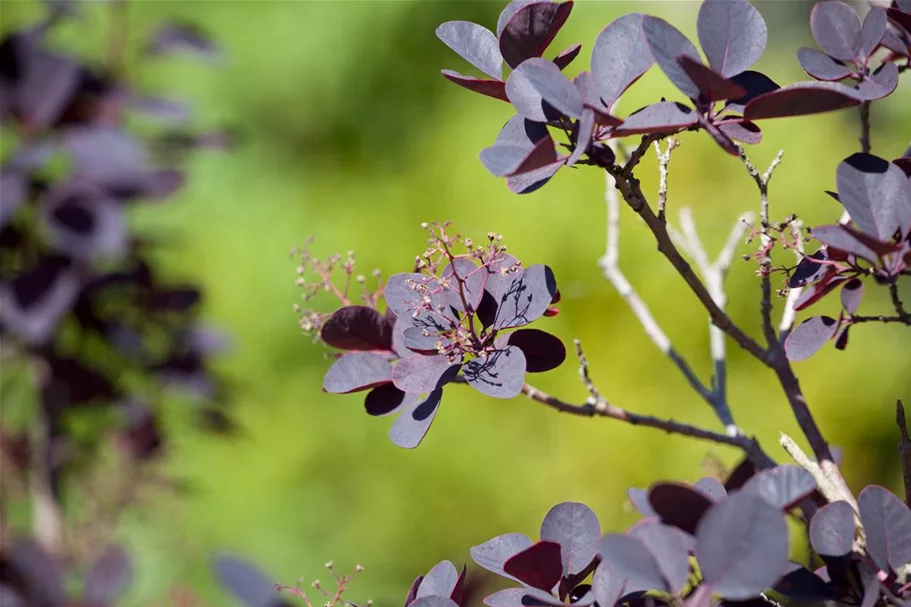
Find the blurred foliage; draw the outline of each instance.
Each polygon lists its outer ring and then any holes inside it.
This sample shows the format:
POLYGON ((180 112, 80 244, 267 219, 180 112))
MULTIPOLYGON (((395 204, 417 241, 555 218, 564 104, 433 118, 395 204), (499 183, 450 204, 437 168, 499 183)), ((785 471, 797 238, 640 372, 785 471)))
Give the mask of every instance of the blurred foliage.
MULTIPOLYGON (((137 53, 144 36, 167 17, 201 23, 226 51, 221 71, 212 72, 192 62, 164 60, 134 76, 151 90, 163 87, 194 103, 200 126, 232 125, 244 143, 234 154, 194 158, 188 186, 172 206, 139 208, 133 218, 143 231, 168 238, 161 261, 204 285, 206 316, 233 335, 232 352, 221 361, 221 370, 233 385, 239 429, 232 440, 201 436, 179 403, 169 409, 167 423, 173 436, 166 471, 187 488, 185 493, 158 492, 125 518, 122 532, 136 553, 139 578, 126 604, 162 604, 172 583, 194 588, 211 605, 230 604, 211 576, 208 558, 213 550, 230 549, 259 563, 278 583, 319 576, 328 558, 347 570, 360 562, 367 568, 349 597, 398 605, 412 579, 442 558, 464 561, 469 547, 508 530, 535 534, 543 513, 560 500, 584 500, 608 527, 621 529, 635 518, 625 503, 625 489, 666 478, 696 480, 709 456, 734 464, 737 453, 608 421, 567 418, 521 398, 501 403, 466 390, 450 390, 433 432, 417 451, 398 450, 386 438, 387 421, 370 418, 361 411, 362 397, 322 395, 323 351, 301 336, 291 307, 299 298, 289 249, 312 234, 318 254, 354 249, 364 274, 376 266, 386 275, 407 269, 424 244, 420 221, 450 219, 461 233, 478 238, 494 229, 525 263, 549 263, 564 293, 559 317, 545 321, 565 341, 583 339, 595 380, 609 398, 630 409, 715 427, 716 420, 670 363, 659 354, 595 265, 604 247, 603 177, 593 170, 563 171, 541 192, 518 198, 485 171, 476 158, 509 116, 508 106, 458 89, 439 76, 439 70, 462 62, 433 36, 436 25, 452 18, 494 23, 500 2, 182 2, 159 0, 128 4, 130 50, 137 53)), ((893 406, 896 397, 911 399, 907 330, 866 325, 852 333, 852 347, 844 353, 828 348, 796 367, 809 402, 830 442, 845 448, 845 474, 854 489, 875 481, 897 491, 899 476, 893 406)), ((764 143, 749 150, 757 165, 766 165, 781 147, 787 151, 770 189, 774 218, 797 212, 809 225, 835 220, 841 210, 822 190, 833 189, 835 165, 858 148, 859 125, 854 111, 766 123, 764 143)), ((679 206, 690 205, 711 253, 740 213, 759 205, 754 186, 740 164, 701 134, 685 134, 671 164, 669 208, 672 221, 679 206)), ((705 378, 709 373, 707 318, 656 249, 650 235, 624 210, 620 264, 676 344, 705 378)), ((737 420, 781 460, 777 432, 800 434, 772 374, 732 347, 729 366, 730 401, 737 420)), ((696 2, 631 3, 580 1, 552 49, 582 41, 583 51, 570 73, 584 68, 595 35, 613 18, 633 9, 658 14, 694 37, 696 2)), ((803 79, 794 52, 809 43, 808 2, 758 2, 770 28, 770 47, 758 67, 783 84, 803 79)), ((873 152, 890 158, 902 154, 911 132, 910 83, 906 76, 895 94, 874 106, 873 152)), ((58 44, 101 57, 111 22, 104 3, 86 3, 81 19, 61 30, 58 44)), ((730 315, 755 336, 759 334, 758 283, 751 261, 735 264, 728 281, 730 315)), ((580 401, 586 396, 573 363, 539 378, 540 388, 580 401)), ((653 69, 622 103, 628 111, 671 92, 673 87, 653 69)), ((5 0, 0 5, 4 33, 40 15, 39 3, 5 0)), ((639 169, 646 193, 656 188, 655 160, 650 156, 639 169)), ((884 291, 864 302, 871 310, 887 306, 884 291)))

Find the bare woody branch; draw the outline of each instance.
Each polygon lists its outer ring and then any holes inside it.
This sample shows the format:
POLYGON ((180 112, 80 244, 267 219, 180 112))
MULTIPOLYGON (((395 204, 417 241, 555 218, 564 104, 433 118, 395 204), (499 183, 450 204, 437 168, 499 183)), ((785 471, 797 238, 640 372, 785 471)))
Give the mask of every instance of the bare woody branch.
POLYGON ((672 361, 700 397, 711 406, 730 434, 739 433, 724 397, 708 387, 700 380, 686 360, 678 353, 646 304, 632 286, 619 266, 619 225, 620 203, 614 179, 610 173, 606 173, 606 183, 605 198, 607 210, 607 222, 606 251, 599 263, 604 276, 614 287, 630 308, 642 326, 646 334, 656 347, 672 361))
MULTIPOLYGON (((797 287, 789 290, 779 326, 779 343, 783 344, 793 327, 796 316, 795 304, 803 292, 803 288, 797 287)), ((800 220, 796 220, 791 223, 790 228, 792 235, 795 239, 794 252, 797 258, 798 264, 804 256, 803 224, 800 220)))
POLYGON ((654 145, 659 164, 659 178, 658 201, 657 205, 658 211, 658 218, 661 222, 666 220, 666 208, 668 185, 669 165, 672 151, 679 145, 679 141, 674 138, 670 138, 667 143, 666 149, 662 151, 660 141, 655 141, 654 145))

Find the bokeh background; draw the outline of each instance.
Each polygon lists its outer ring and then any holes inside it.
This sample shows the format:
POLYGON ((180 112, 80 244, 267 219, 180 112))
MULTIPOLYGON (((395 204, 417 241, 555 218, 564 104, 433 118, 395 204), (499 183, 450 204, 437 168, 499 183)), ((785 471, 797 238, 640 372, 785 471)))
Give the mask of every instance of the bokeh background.
MULTIPOLYGON (((359 395, 329 396, 320 393, 326 350, 301 334, 292 306, 300 300, 290 248, 313 235, 317 255, 355 250, 360 270, 407 271, 424 244, 421 221, 451 220, 460 233, 480 238, 493 229, 524 262, 552 265, 564 295, 559 316, 542 322, 569 344, 577 336, 586 345, 594 379, 606 396, 627 408, 717 428, 717 420, 670 363, 658 353, 596 265, 605 245, 603 179, 594 169, 565 170, 535 195, 515 196, 484 170, 477 158, 511 114, 507 105, 460 89, 440 77, 440 68, 471 69, 433 36, 436 25, 450 19, 471 19, 492 27, 503 3, 482 1, 202 1, 137 0, 128 4, 128 71, 144 88, 192 102, 199 127, 230 124, 242 134, 242 145, 229 152, 195 157, 188 185, 171 203, 138 209, 132 218, 143 232, 169 235, 159 253, 167 270, 204 285, 206 318, 230 334, 232 346, 217 368, 232 383, 238 432, 231 439, 202 434, 177 403, 167 409, 168 448, 164 471, 190 489, 184 493, 158 492, 124 518, 120 531, 137 560, 138 578, 124 605, 166 604, 170 586, 187 585, 211 605, 233 604, 211 575, 208 558, 215 549, 236 552, 256 562, 278 583, 329 577, 322 565, 331 558, 342 570, 365 566, 349 598, 398 605, 412 579, 445 557, 461 564, 470 546, 510 530, 535 534, 546 511, 561 500, 583 500, 598 513, 604 529, 621 529, 633 520, 624 489, 663 479, 698 480, 709 457, 736 464, 738 452, 604 420, 572 419, 523 399, 499 402, 459 388, 449 389, 434 427, 417 451, 401 450, 387 440, 388 419, 368 418, 359 395), (201 25, 226 52, 220 68, 169 58, 129 68, 148 33, 168 18, 201 25)), ((829 347, 796 367, 815 416, 832 443, 845 448, 845 475, 854 489, 876 482, 899 491, 894 399, 911 400, 911 345, 907 329, 870 324, 854 330, 846 353, 829 347)), ((763 123, 765 141, 748 152, 763 167, 782 149, 787 152, 770 189, 774 219, 796 212, 808 225, 834 221, 841 210, 823 191, 834 188, 835 165, 859 148, 857 113, 847 112, 763 123)), ((738 161, 723 153, 704 133, 684 134, 671 163, 669 209, 691 206, 711 255, 741 212, 757 208, 757 191, 738 161)), ((621 265, 676 345, 707 382, 710 371, 707 318, 631 212, 622 209, 621 265)), ((756 434, 769 452, 782 460, 777 433, 799 434, 772 374, 731 346, 729 366, 730 402, 739 425, 756 434)), ((610 19, 633 10, 660 15, 695 39, 696 2, 615 2, 582 0, 552 47, 553 52, 580 41, 584 50, 568 72, 587 68, 593 40, 610 19)), ((794 54, 799 46, 810 46, 807 1, 759 1, 770 30, 770 46, 758 67, 782 84, 804 79, 794 54)), ((905 76, 897 93, 873 106, 873 151, 889 159, 901 155, 911 136, 911 81, 905 76)), ((81 19, 59 29, 55 42, 90 57, 103 55, 111 18, 104 3, 87 3, 81 19)), ((747 331, 759 336, 758 283, 753 262, 736 262, 727 281, 730 313, 747 331)), ((586 396, 573 362, 535 379, 540 388, 579 402, 586 396)), ((625 97, 620 114, 677 92, 656 68, 625 97)), ((44 8, 38 1, 2 0, 0 14, 3 33, 38 18, 44 8)), ((656 188, 656 161, 649 155, 639 171, 646 193, 656 188)), ((869 290, 863 310, 886 310, 886 293, 869 290)), ((832 313, 837 300, 819 305, 832 313)))

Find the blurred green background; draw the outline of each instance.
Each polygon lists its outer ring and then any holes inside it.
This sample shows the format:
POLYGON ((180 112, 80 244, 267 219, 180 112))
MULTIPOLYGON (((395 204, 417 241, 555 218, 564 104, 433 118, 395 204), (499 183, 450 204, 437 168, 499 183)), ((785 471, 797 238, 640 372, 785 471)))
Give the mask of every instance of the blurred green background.
MULTIPOLYGON (((300 299, 289 249, 314 235, 317 255, 356 250, 360 271, 406 272, 425 241, 420 221, 451 220, 459 232, 479 239, 493 229, 523 262, 552 265, 564 295, 559 317, 540 321, 565 341, 583 339, 597 385, 618 406, 717 428, 719 423, 669 362, 659 354, 596 266, 604 247, 603 177, 594 169, 565 170, 533 196, 514 196, 477 161, 511 113, 507 105, 460 89, 441 78, 439 69, 471 70, 433 36, 437 24, 450 19, 471 19, 492 27, 503 3, 422 1, 142 1, 129 2, 129 76, 145 89, 193 102, 200 128, 229 124, 241 130, 244 144, 230 153, 200 155, 192 161, 189 185, 172 203, 139 209, 133 218, 144 232, 174 236, 160 252, 167 269, 204 285, 207 319, 232 335, 232 348, 218 368, 233 383, 240 434, 231 440, 201 435, 179 406, 170 408, 167 473, 192 487, 189 495, 160 495, 125 519, 121 532, 138 558, 139 576, 126 605, 164 604, 171 584, 188 585, 210 605, 233 604, 212 579, 207 560, 213 550, 226 549, 251 558, 280 583, 329 577, 322 564, 331 558, 343 570, 366 566, 349 598, 398 605, 412 579, 445 557, 461 564, 471 546, 504 532, 536 533, 546 511, 561 500, 583 500, 598 513, 604 529, 621 529, 635 519, 625 504, 625 489, 663 479, 697 480, 708 453, 734 464, 737 452, 606 420, 569 418, 524 399, 498 402, 457 386, 448 390, 434 428, 415 452, 395 448, 385 436, 391 420, 370 418, 362 411, 362 395, 326 396, 320 390, 325 351, 300 333, 292 306, 300 299), (176 57, 140 63, 138 49, 156 25, 173 18, 199 23, 227 51, 220 69, 176 57)), ((854 330, 846 353, 829 347, 796 367, 812 409, 831 442, 846 448, 845 473, 854 490, 873 482, 900 489, 893 404, 898 396, 911 401, 911 354, 908 329, 870 325, 854 330)), ((859 127, 855 111, 765 123, 763 143, 748 151, 763 168, 782 147, 787 152, 770 188, 774 219, 796 212, 810 225, 837 220, 839 208, 822 190, 833 189, 836 163, 858 149, 859 127)), ((757 209, 757 191, 738 161, 722 152, 704 133, 687 133, 671 164, 669 209, 690 206, 712 255, 741 211, 757 209)), ((620 264, 674 342, 707 382, 709 370, 707 319, 692 295, 656 251, 652 238, 624 207, 620 264)), ((774 458, 786 459, 777 446, 778 431, 799 435, 772 374, 732 347, 729 365, 730 402, 739 425, 755 433, 774 458)), ((584 50, 568 73, 586 69, 594 37, 612 18, 633 10, 658 14, 695 39, 696 2, 579 2, 550 53, 580 41, 584 50)), ((810 46, 807 2, 758 2, 769 25, 771 44, 758 66, 782 84, 805 79, 795 58, 797 46, 810 46)), ((873 106, 873 151, 888 158, 902 155, 911 135, 911 81, 905 76, 897 93, 873 106)), ((111 21, 104 3, 87 3, 82 19, 61 29, 56 42, 90 56, 102 57, 111 21)), ((754 336, 759 334, 758 283, 752 263, 736 261, 728 280, 731 316, 754 336)), ((573 362, 535 379, 538 387, 580 403, 586 395, 573 362)), ((656 68, 623 100, 621 115, 676 91, 656 68)), ((4 0, 0 6, 3 33, 39 17, 41 3, 4 0)), ((638 170, 647 193, 656 187, 656 162, 651 154, 638 170)), ((871 289, 863 310, 886 310, 887 295, 871 289)), ((838 302, 833 298, 818 307, 832 315, 838 302)))

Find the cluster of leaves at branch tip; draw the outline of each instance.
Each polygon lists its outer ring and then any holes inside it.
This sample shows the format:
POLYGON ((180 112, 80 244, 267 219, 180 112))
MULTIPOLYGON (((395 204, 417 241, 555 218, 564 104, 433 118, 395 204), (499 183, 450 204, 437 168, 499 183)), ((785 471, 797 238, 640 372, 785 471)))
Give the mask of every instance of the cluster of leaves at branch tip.
POLYGON ((318 290, 333 290, 345 305, 326 318, 312 312, 302 312, 306 328, 317 329, 323 343, 343 351, 325 374, 323 390, 339 394, 366 391, 365 408, 371 416, 399 415, 390 430, 390 439, 400 447, 413 448, 419 445, 437 414, 446 384, 463 382, 482 393, 497 398, 515 398, 523 389, 525 374, 552 370, 564 362, 567 353, 561 340, 545 331, 524 327, 543 316, 554 316, 560 296, 552 270, 543 264, 525 267, 505 249, 500 234, 489 233, 483 245, 447 232, 448 224, 421 224, 429 235, 427 251, 415 258, 414 272, 394 274, 377 291, 362 296, 362 305, 349 305, 347 280, 343 291, 331 284, 331 271, 340 266, 349 278, 354 271, 353 254, 341 265, 339 255, 324 263, 302 254, 321 279, 312 285, 301 279, 305 300, 318 290), (380 295, 385 302, 385 311, 380 311, 380 295))
MULTIPOLYGON (((51 479, 53 498, 59 501, 71 477, 83 473, 100 442, 116 435, 122 458, 144 462, 160 454, 166 444, 156 414, 161 394, 176 388, 198 403, 202 423, 219 432, 231 428, 222 381, 211 371, 209 359, 224 347, 224 337, 199 321, 201 291, 198 285, 167 280, 154 258, 155 240, 132 232, 127 217, 131 205, 164 201, 184 186, 183 159, 197 150, 227 147, 231 139, 224 131, 199 132, 192 128, 190 108, 181 103, 134 89, 123 77, 115 53, 103 64, 52 49, 48 40, 81 9, 76 2, 53 2, 37 24, 9 33, 0 41, 0 120, 8 146, 0 171, 0 336, 4 347, 4 373, 23 373, 33 378, 39 402, 30 419, 41 417, 47 436, 37 440, 24 428, 4 427, 0 436, 5 464, 23 473, 35 469, 36 454, 53 453, 40 472, 51 479), (91 406, 108 409, 110 423, 97 423, 77 436, 66 416, 91 406), (127 120, 148 120, 143 140, 125 127, 127 120)), ((73 605, 64 589, 64 569, 34 540, 5 538, 0 551, 0 602, 4 605, 73 605)), ((100 606, 113 603, 129 582, 132 568, 127 553, 115 545, 89 564, 86 572, 69 572, 83 579, 81 601, 100 606)), ((139 61, 187 50, 211 57, 218 49, 196 28, 172 22, 153 32, 139 61)))

